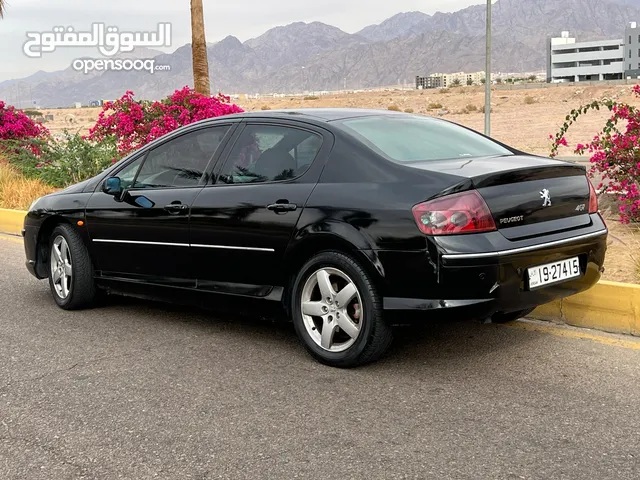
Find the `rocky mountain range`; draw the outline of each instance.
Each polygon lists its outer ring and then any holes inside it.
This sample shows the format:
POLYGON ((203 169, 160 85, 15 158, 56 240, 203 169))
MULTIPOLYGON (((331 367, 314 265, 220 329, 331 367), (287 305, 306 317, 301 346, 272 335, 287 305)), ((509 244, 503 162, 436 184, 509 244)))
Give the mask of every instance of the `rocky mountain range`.
MULTIPOLYGON (((232 35, 208 47, 213 88, 226 93, 259 93, 312 91, 366 88, 414 81, 415 76, 438 72, 473 71, 484 70, 486 5, 470 6, 457 12, 429 15, 419 12, 402 13, 352 34, 322 23, 296 23, 271 29, 261 36, 242 42, 232 35)), ((640 21, 640 0, 498 0, 493 6, 493 71, 526 72, 545 69, 545 39, 566 29, 580 39, 622 38, 625 25, 631 21, 640 21)), ((186 45, 169 54, 152 55, 158 65, 170 65, 171 71, 152 74, 136 72, 108 72, 86 76, 69 69, 54 73, 39 72, 18 82, 30 87, 30 94, 42 107, 67 106, 77 101, 87 103, 92 100, 117 98, 127 90, 133 90, 138 97, 153 99, 164 97, 176 89, 192 83, 190 45, 186 45)), ((0 82, 0 99, 8 99, 17 81, 0 82)))

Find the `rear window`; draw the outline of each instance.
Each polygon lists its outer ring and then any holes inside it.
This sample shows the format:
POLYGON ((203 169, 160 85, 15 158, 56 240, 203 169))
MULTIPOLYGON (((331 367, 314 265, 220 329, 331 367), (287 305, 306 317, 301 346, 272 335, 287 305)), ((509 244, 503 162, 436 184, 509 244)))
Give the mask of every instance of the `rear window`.
POLYGON ((472 131, 451 123, 426 117, 404 115, 400 116, 390 115, 386 116, 363 117, 344 120, 339 122, 347 132, 359 139, 373 149, 394 161, 404 162, 430 161, 491 156, 514 155, 510 151, 496 143, 472 131))

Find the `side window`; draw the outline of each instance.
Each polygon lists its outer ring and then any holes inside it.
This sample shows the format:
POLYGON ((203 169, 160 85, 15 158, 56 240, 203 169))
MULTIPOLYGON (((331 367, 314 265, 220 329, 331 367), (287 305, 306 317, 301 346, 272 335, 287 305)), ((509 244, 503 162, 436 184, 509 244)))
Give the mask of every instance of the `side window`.
POLYGON ((118 172, 117 175, 121 180, 121 184, 123 189, 129 189, 132 185, 137 173, 144 158, 144 155, 139 158, 128 165, 118 172))
POLYGON ((218 126, 199 130, 182 135, 155 148, 149 152, 135 181, 134 188, 156 188, 197 186, 202 178, 211 159, 221 144, 229 128, 228 126, 218 126))
POLYGON ((267 125, 248 125, 244 130, 234 146, 225 165, 220 177, 221 182, 230 184, 257 183, 286 180, 295 178, 306 172, 317 155, 322 145, 322 137, 316 133, 291 127, 267 125))

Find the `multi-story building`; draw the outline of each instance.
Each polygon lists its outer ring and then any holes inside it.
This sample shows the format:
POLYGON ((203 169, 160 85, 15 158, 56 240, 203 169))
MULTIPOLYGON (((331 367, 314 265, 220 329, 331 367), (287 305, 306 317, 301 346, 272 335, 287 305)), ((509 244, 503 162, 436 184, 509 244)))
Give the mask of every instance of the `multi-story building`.
POLYGON ((640 78, 640 28, 637 22, 630 22, 625 29, 625 44, 626 53, 624 59, 624 78, 633 78, 635 79, 640 78))
POLYGON ((434 73, 427 77, 416 76, 416 89, 439 88, 447 88, 455 85, 459 85, 463 86, 468 85, 480 85, 486 76, 485 72, 476 72, 472 73, 459 72, 448 74, 440 73, 434 73))
POLYGON ((576 39, 569 36, 569 32, 562 32, 561 37, 551 38, 548 43, 547 62, 547 82, 570 82, 623 79, 624 71, 625 45, 624 39, 590 41, 586 42, 576 42, 576 39))

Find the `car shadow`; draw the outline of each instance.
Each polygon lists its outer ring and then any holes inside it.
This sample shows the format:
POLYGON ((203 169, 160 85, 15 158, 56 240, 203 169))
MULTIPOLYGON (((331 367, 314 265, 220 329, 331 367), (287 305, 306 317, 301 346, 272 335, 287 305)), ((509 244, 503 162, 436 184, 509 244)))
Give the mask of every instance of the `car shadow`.
MULTIPOLYGON (((467 364, 477 365, 497 353, 517 355, 527 344, 544 341, 538 334, 494 324, 487 324, 473 320, 426 320, 422 323, 394 327, 394 340, 387 354, 376 363, 359 368, 374 370, 413 366, 440 365, 444 367, 455 364, 458 369, 467 364)), ((168 304, 157 301, 114 295, 107 298, 99 308, 109 310, 127 310, 136 321, 172 323, 179 322, 192 328, 212 332, 223 328, 226 334, 232 334, 237 343, 263 341, 277 347, 277 357, 286 359, 292 356, 304 362, 315 363, 307 354, 297 337, 292 323, 282 317, 235 313, 208 308, 168 304)))

